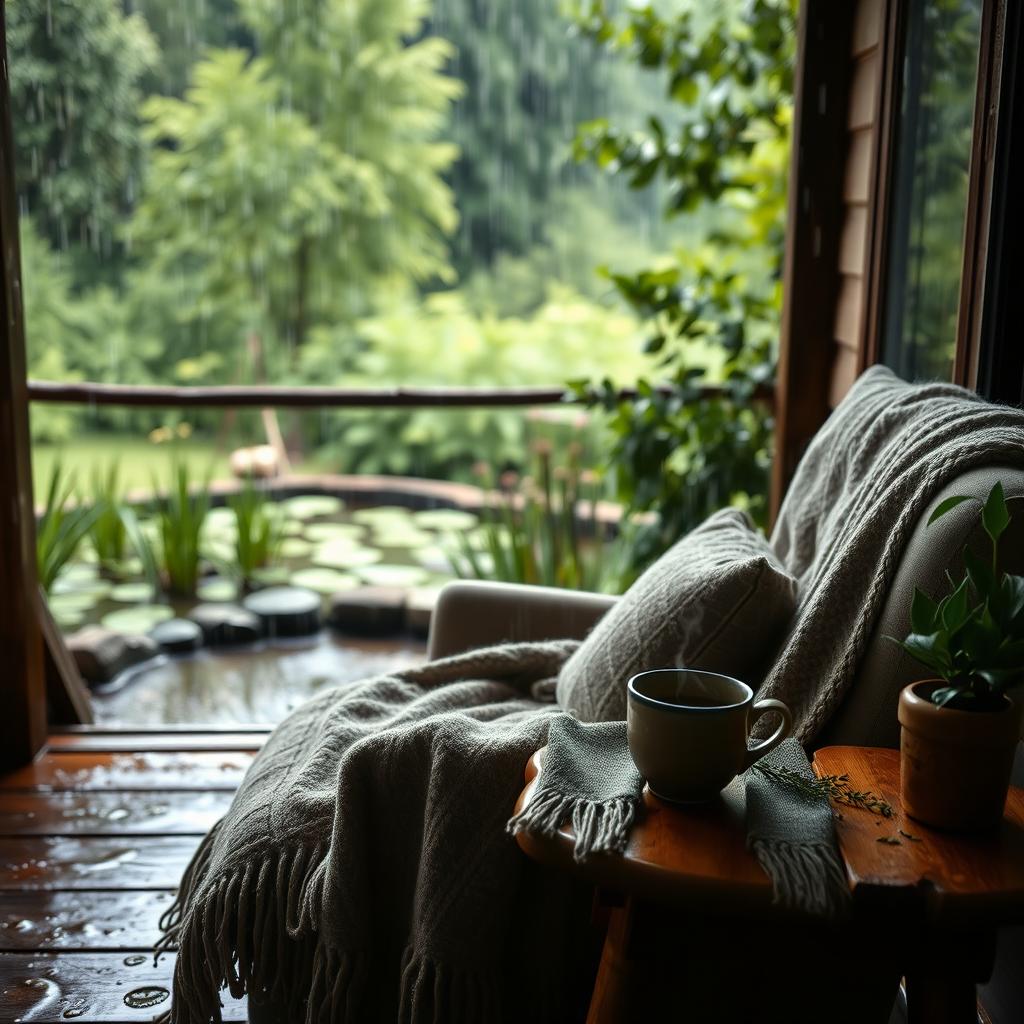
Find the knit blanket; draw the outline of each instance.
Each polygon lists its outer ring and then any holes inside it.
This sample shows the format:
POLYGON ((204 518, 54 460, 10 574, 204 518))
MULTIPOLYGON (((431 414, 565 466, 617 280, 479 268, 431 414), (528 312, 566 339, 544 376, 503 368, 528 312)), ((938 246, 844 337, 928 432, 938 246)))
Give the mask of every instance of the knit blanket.
POLYGON ((798 582, 798 608, 794 627, 757 694, 782 700, 793 712, 796 734, 805 744, 811 741, 838 707, 855 674, 885 600, 911 532, 941 488, 962 473, 982 465, 1024 466, 1024 411, 986 402, 971 392, 950 384, 907 384, 885 367, 877 366, 866 371, 815 436, 801 460, 783 505, 771 540, 775 553, 798 582))
POLYGON ((550 723, 561 711, 532 697, 531 687, 550 694, 554 677, 577 643, 565 641, 505 646, 477 651, 326 692, 303 705, 277 727, 248 773, 227 814, 206 837, 183 878, 175 903, 163 918, 161 950, 178 949, 169 1022, 191 1024, 220 1020, 220 990, 264 996, 292 1022, 439 1022, 564 1021, 565 951, 574 947, 567 929, 587 914, 569 915, 564 880, 552 878, 523 856, 504 830, 531 754, 545 744, 550 723))

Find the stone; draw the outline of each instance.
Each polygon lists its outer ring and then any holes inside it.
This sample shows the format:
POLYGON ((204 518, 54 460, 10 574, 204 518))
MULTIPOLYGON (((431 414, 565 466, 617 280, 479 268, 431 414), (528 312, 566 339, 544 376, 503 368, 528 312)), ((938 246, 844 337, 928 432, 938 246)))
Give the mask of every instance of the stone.
POLYGON ((201 628, 205 642, 211 646, 230 646, 257 642, 263 635, 262 623, 259 616, 248 610, 235 604, 223 603, 197 605, 188 614, 188 618, 201 628))
POLYGON ((191 653, 203 646, 204 637, 202 628, 195 622, 188 619, 174 618, 158 624, 150 631, 149 637, 157 643, 161 650, 169 654, 180 654, 191 653))
POLYGON ((405 624, 406 591, 402 588, 369 586, 341 592, 331 596, 329 603, 328 620, 331 626, 346 632, 374 636, 391 635, 403 631, 405 624))
POLYGON ((321 625, 322 597, 312 590, 300 587, 279 586, 266 588, 249 595, 243 602, 247 611, 259 617, 267 636, 292 637, 309 635, 318 631, 321 625))
POLYGON ((89 626, 67 637, 65 642, 83 678, 90 683, 108 682, 127 669, 155 657, 159 653, 157 645, 152 639, 142 635, 128 635, 100 626, 89 626))

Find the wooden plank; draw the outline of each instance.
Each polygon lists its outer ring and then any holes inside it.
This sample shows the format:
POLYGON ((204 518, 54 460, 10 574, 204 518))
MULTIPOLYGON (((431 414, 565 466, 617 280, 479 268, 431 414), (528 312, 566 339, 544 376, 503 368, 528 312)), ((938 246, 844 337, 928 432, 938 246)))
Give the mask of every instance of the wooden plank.
POLYGON ((151 790, 143 793, 65 791, 49 793, 11 791, 0 793, 0 836, 59 835, 186 835, 204 835, 226 812, 233 798, 231 791, 191 792, 151 790))
POLYGON ((775 440, 770 507, 774 519, 803 450, 829 413, 827 397, 831 355, 830 338, 839 283, 838 252, 842 221, 841 187, 848 136, 845 119, 848 110, 849 54, 853 5, 826 0, 805 0, 801 5, 794 89, 795 103, 787 204, 787 227, 777 387, 775 440))
POLYGON ((269 729, 258 731, 227 731, 219 733, 180 733, 160 734, 131 732, 115 733, 52 733, 47 743, 47 753, 180 752, 203 751, 237 751, 254 753, 260 749, 269 735, 269 729))
POLYGON ((1012 786, 1002 828, 986 833, 960 834, 932 829, 906 816, 900 805, 900 752, 882 748, 830 747, 815 752, 814 765, 819 775, 848 775, 853 789, 874 792, 892 805, 896 814, 890 819, 854 810, 844 811, 835 828, 855 893, 902 888, 915 895, 932 915, 941 914, 944 927, 960 923, 980 928, 988 921, 1005 925, 1024 920, 1024 790, 1012 786), (877 841, 882 836, 896 841, 891 844, 877 841))
POLYGON ((175 888, 200 842, 199 836, 103 836, 91 837, 59 836, 49 837, 0 838, 0 890, 165 889, 175 888))
MULTIPOLYGON (((174 962, 173 956, 163 957, 155 967, 150 956, 137 963, 138 957, 107 953, 83 954, 0 954, 0 991, 3 995, 3 1021, 25 1020, 46 1024, 65 1024, 70 1018, 85 1024, 151 1024, 156 1015, 168 1009, 174 962), (142 989, 151 989, 157 1002, 135 1008, 126 1003, 126 997, 142 989)), ((244 1022, 247 1018, 245 1002, 232 999, 227 993, 222 993, 223 1019, 228 1022, 244 1022)))
POLYGON ((839 270, 844 275, 863 275, 865 267, 867 227, 867 209, 862 206, 848 206, 845 212, 839 251, 839 270))
POLYGON ((170 890, 159 891, 82 891, 39 891, 5 892, 0 906, 0 952, 51 952, 58 951, 127 952, 152 950, 161 934, 157 923, 174 898, 170 890))
POLYGON ((160 789, 191 790, 236 790, 252 760, 252 755, 240 751, 200 752, 187 753, 164 752, 144 753, 98 754, 60 753, 48 754, 31 764, 0 777, 0 791, 16 789, 40 789, 48 791, 75 790, 137 790, 160 789))
POLYGON ((63 636, 52 615, 43 588, 37 588, 35 607, 43 637, 44 661, 47 694, 51 721, 66 724, 93 724, 94 718, 89 691, 65 642, 63 636))
POLYGON ((850 87, 847 126, 851 131, 873 125, 876 121, 880 71, 881 67, 877 50, 869 53, 855 62, 850 87))
POLYGON ((861 342, 861 331, 863 323, 863 280, 858 276, 848 275, 843 277, 836 308, 836 313, 833 336, 836 341, 848 348, 858 350, 861 342))
POLYGON ((852 32, 851 55, 857 57, 880 44, 884 20, 884 13, 882 0, 857 0, 852 32))
POLYGON ((844 177, 843 197, 846 202, 865 204, 869 201, 873 168, 874 131, 870 128, 863 128, 849 134, 849 146, 844 177))
POLYGON ((858 352, 845 346, 835 346, 829 392, 829 402, 834 409, 846 394, 858 376, 858 352))
MULTIPOLYGON (((3 652, 3 671, 0 682, 0 768, 28 763, 42 747, 46 733, 46 702, 42 639, 35 608, 37 589, 32 482, 18 221, 14 179, 14 159, 7 60, 0 60, 0 497, 0 648, 3 652)), ((4 12, 0 5, 0 46, 6 55, 4 12)))

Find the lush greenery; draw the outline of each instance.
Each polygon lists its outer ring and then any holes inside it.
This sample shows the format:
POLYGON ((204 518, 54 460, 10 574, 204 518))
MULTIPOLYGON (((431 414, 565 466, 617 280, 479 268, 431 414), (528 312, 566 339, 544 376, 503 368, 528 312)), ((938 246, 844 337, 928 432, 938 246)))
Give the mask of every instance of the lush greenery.
POLYGON ((157 527, 155 542, 140 544, 140 553, 145 563, 150 564, 155 560, 159 580, 164 590, 173 596, 195 597, 202 567, 203 526, 210 507, 210 502, 206 486, 210 480, 196 482, 192 477, 187 463, 175 459, 172 463, 169 486, 157 498, 155 504, 155 516, 157 527))
POLYGON ((711 5, 682 4, 668 17, 652 6, 633 6, 617 17, 603 0, 587 0, 577 9, 580 26, 596 42, 661 75, 668 95, 681 113, 675 128, 652 116, 644 131, 628 131, 603 119, 580 128, 577 155, 628 179, 632 188, 643 189, 661 177, 669 184, 667 214, 686 226, 688 241, 671 259, 635 274, 608 273, 617 290, 648 326, 647 351, 658 358, 657 373, 640 382, 641 401, 620 402, 609 383, 576 382, 576 390, 609 413, 616 440, 609 460, 619 497, 633 510, 657 510, 660 518, 643 539, 640 559, 656 553, 723 503, 745 503, 756 519, 764 515, 771 426, 769 411, 750 402, 756 387, 772 378, 780 303, 785 201, 785 174, 791 118, 795 3, 791 0, 759 0, 711 5), (720 358, 709 365, 692 357, 695 341, 718 352, 720 358), (720 382, 726 394, 719 399, 701 400, 700 386, 720 382), (672 385, 666 394, 655 388, 658 382, 672 385))
MULTIPOLYGON (((911 610, 912 631, 901 643, 902 648, 948 684, 935 690, 931 698, 936 704, 971 710, 985 710, 1003 707, 1002 694, 1024 682, 1024 577, 1006 572, 999 562, 999 540, 1012 521, 1001 484, 997 481, 982 506, 979 518, 991 543, 991 557, 986 559, 964 546, 965 575, 959 582, 951 578, 951 591, 937 601, 915 587, 911 610)), ((953 496, 940 503, 930 517, 929 525, 962 503, 978 500, 968 496, 953 496)))
MULTIPOLYGON (((535 0, 490 5, 471 0, 118 0, 12 0, 7 4, 31 375, 46 378, 130 382, 498 385, 572 383, 593 411, 585 422, 569 410, 543 428, 558 448, 579 441, 588 464, 606 463, 604 487, 651 523, 633 549, 637 565, 715 508, 732 500, 762 514, 772 425, 767 409, 749 402, 757 385, 771 380, 778 323, 785 169, 791 108, 795 0, 681 0, 672 6, 535 0), (722 385, 722 398, 696 401, 706 381, 722 385), (641 399, 619 402, 617 388, 636 383, 641 399)), ((536 425, 508 412, 423 410, 410 415, 354 414, 280 419, 290 451, 342 471, 405 472, 469 479, 477 463, 524 471, 536 425)), ((178 415, 41 406, 32 413, 35 440, 68 443, 85 429, 141 435, 181 424, 178 415)), ((188 422, 208 444, 252 443, 263 426, 255 415, 205 412, 188 422)))
POLYGON ((237 533, 234 545, 234 562, 229 571, 235 570, 245 584, 252 584, 258 571, 269 566, 278 551, 283 538, 281 517, 276 514, 265 493, 257 488, 251 481, 247 481, 242 490, 228 499, 228 505, 234 513, 237 533))

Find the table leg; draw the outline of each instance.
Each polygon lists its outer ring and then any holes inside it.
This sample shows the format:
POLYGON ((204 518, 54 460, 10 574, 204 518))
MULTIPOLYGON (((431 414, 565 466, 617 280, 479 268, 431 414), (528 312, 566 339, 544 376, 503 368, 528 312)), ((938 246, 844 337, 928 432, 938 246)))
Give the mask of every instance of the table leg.
POLYGON ((632 928, 633 910, 632 901, 628 901, 625 906, 613 908, 610 913, 607 930, 587 1017, 586 1024, 619 1024, 628 1019, 626 1013, 633 974, 636 970, 628 955, 629 938, 632 928))
POLYGON ((989 979, 993 968, 995 952, 995 933, 927 928, 912 945, 912 958, 905 971, 908 1018, 909 1024, 978 1024, 977 985, 989 979))
POLYGON ((909 974, 906 979, 908 1024, 978 1024, 976 983, 970 978, 942 975, 909 974))

